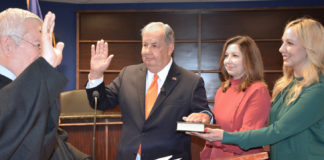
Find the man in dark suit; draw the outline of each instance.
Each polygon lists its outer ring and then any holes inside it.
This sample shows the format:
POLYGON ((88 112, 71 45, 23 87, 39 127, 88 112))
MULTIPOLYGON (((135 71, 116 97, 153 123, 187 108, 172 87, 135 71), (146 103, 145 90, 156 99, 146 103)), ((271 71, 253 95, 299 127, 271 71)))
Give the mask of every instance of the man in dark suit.
MULTIPOLYGON (((60 92, 64 87, 67 81, 63 75, 54 69, 61 63, 64 44, 60 42, 53 49, 52 42, 52 36, 54 25, 55 15, 50 12, 45 16, 44 22, 36 15, 28 11, 10 8, 0 13, 0 159, 23 160, 42 160, 53 159, 51 160, 76 159, 70 150, 64 141, 64 134, 57 137, 59 110, 56 104, 56 100, 60 92)), ((60 133, 64 132, 60 129, 60 133)))
POLYGON ((133 65, 125 67, 114 81, 106 87, 103 82, 103 73, 109 65, 113 55, 108 56, 108 44, 102 40, 97 42, 96 48, 93 44, 91 50, 91 70, 89 76, 89 80, 86 86, 89 100, 92 106, 95 104, 91 94, 96 90, 99 92, 98 104, 98 108, 103 110, 113 108, 120 104, 123 122, 121 139, 119 143, 117 158, 119 160, 133 160, 137 159, 148 160, 169 156, 173 158, 191 159, 190 144, 190 137, 184 133, 176 131, 176 122, 183 120, 194 122, 198 122, 209 123, 212 118, 207 102, 203 79, 194 73, 180 67, 173 62, 172 55, 174 48, 174 33, 172 29, 169 25, 158 22, 153 22, 142 28, 142 56, 143 64, 133 65), (153 101, 152 108, 148 107, 148 94, 151 93, 151 85, 157 81, 157 99, 153 101), (157 76, 156 80, 152 79, 157 76))

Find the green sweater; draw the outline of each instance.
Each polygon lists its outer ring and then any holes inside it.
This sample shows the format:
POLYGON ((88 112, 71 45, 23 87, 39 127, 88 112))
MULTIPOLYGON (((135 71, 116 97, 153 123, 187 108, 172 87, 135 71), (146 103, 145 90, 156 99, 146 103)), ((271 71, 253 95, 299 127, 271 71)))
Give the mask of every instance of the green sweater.
POLYGON ((319 82, 303 88, 302 92, 296 100, 288 106, 283 100, 287 95, 290 88, 298 83, 302 79, 295 78, 291 83, 274 101, 270 112, 270 126, 260 129, 234 133, 224 132, 222 143, 229 144, 237 144, 243 149, 247 149, 265 145, 271 144, 270 156, 272 160, 324 160, 324 76, 322 75, 319 82))

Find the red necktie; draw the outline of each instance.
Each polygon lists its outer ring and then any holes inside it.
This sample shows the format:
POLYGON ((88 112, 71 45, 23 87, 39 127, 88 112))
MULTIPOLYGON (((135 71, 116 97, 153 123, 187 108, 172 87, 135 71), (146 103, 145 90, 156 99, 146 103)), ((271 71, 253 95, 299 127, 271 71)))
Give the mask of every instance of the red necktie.
MULTIPOLYGON (((145 119, 147 119, 153 107, 157 97, 158 93, 158 85, 157 81, 159 77, 158 76, 156 73, 154 76, 154 79, 150 85, 148 90, 147 91, 145 99, 145 119)), ((139 147, 138 154, 142 155, 141 154, 141 143, 139 147)))
POLYGON ((156 73, 154 76, 154 79, 151 84, 148 90, 147 91, 145 99, 145 119, 147 119, 152 109, 157 98, 158 92, 158 85, 157 81, 159 77, 158 76, 156 73))

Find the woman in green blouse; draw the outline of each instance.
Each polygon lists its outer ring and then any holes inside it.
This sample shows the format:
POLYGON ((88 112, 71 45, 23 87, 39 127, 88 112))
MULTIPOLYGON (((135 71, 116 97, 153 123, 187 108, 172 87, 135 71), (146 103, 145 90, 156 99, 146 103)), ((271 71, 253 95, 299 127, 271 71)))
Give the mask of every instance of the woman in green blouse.
POLYGON ((235 144, 246 150, 252 148, 271 144, 270 156, 271 160, 324 160, 324 29, 322 24, 310 18, 299 18, 287 24, 282 39, 282 44, 279 50, 283 57, 283 76, 276 83, 273 90, 272 101, 272 107, 270 113, 270 122, 269 126, 261 129, 232 133, 224 131, 220 129, 206 129, 206 133, 188 133, 202 138, 209 141, 220 141, 225 144, 235 144))

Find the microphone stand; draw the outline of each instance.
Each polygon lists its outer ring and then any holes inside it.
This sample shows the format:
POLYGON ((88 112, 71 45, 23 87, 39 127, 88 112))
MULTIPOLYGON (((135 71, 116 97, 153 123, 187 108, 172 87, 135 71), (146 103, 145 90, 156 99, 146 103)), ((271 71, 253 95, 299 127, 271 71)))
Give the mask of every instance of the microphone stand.
POLYGON ((94 111, 94 115, 93 122, 94 120, 93 128, 92 141, 93 139, 92 146, 92 160, 95 160, 95 146, 96 130, 96 122, 97 106, 99 94, 98 91, 94 91, 92 97, 93 95, 95 102, 94 111))

